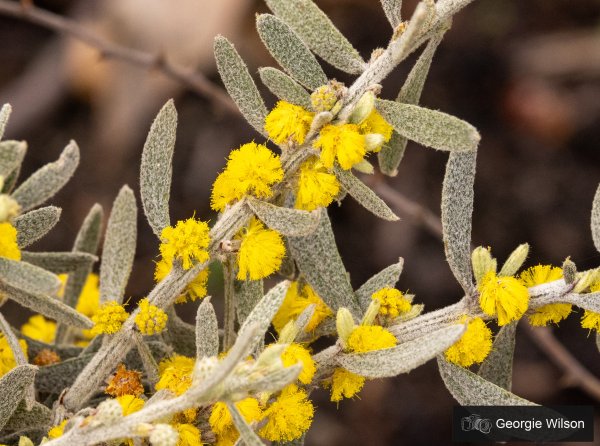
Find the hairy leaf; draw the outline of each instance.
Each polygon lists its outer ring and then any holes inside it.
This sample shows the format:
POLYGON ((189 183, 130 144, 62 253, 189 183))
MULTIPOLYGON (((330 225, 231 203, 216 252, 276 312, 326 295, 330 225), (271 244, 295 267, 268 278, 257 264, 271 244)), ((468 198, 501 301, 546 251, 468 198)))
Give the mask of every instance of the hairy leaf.
POLYGON ((90 269, 98 257, 90 254, 77 252, 32 252, 22 251, 22 260, 29 263, 37 266, 56 274, 60 274, 71 273, 81 268, 90 269))
POLYGON ((291 236, 303 236, 308 235, 314 232, 318 225, 320 217, 319 211, 308 211, 276 206, 272 204, 249 197, 248 198, 248 204, 257 217, 262 221, 270 228, 284 235, 291 236))
POLYGON ((109 217, 103 249, 102 261, 100 267, 100 299, 102 303, 114 300, 120 303, 123 299, 125 289, 132 267, 135 253, 137 234, 137 206, 133 192, 128 186, 123 186, 114 202, 110 217, 109 217))
POLYGON ((315 291, 334 312, 341 307, 349 308, 355 316, 361 317, 360 306, 354 294, 345 268, 338 252, 330 222, 326 209, 321 209, 321 215, 319 225, 316 231, 306 237, 289 237, 288 241, 291 253, 300 271, 310 285, 315 291))
POLYGON ((301 84, 311 90, 327 83, 327 78, 319 64, 306 45, 294 31, 285 23, 277 17, 267 14, 258 15, 257 22, 257 28, 261 39, 271 54, 288 74, 290 75, 301 84))
POLYGON ((372 294, 383 288, 387 287, 394 288, 400 277, 403 267, 404 261, 401 257, 398 262, 398 263, 388 266, 365 282, 355 293, 361 305, 361 307, 365 312, 372 300, 372 294))
POLYGON ((599 252, 600 250, 600 184, 596 191, 593 202, 591 217, 591 228, 594 245, 599 252))
POLYGON ((513 322, 500 328, 500 329, 494 340, 492 350, 482 363, 477 374, 484 379, 504 389, 510 391, 512 386, 512 378, 513 360, 517 322, 513 322))
POLYGON ((381 0, 381 3, 384 10, 386 16, 388 20, 394 29, 402 22, 401 16, 401 12, 402 0, 381 0))
POLYGON ((369 378, 378 378, 395 376, 402 373, 406 373, 425 363, 447 349, 461 337, 465 329, 464 325, 450 325, 429 334, 401 344, 392 348, 362 353, 341 354, 337 359, 340 365, 350 371, 369 378))
POLYGON ((163 228, 170 226, 169 207, 169 201, 172 176, 172 161, 176 138, 177 122, 177 113, 172 98, 162 107, 151 126, 142 153, 140 173, 140 193, 144 212, 154 233, 159 237, 163 228))
POLYGON ((19 169, 27 150, 27 143, 24 141, 19 141, 9 140, 0 142, 0 174, 5 180, 12 173, 19 169))
POLYGON ((0 140, 3 137, 7 123, 9 119, 12 109, 11 105, 7 103, 5 103, 0 109, 0 140))
POLYGON ((250 280, 246 281, 241 281, 235 280, 233 284, 236 306, 235 310, 237 315, 238 323, 242 324, 263 296, 264 292, 263 281, 259 280, 254 281, 250 280))
POLYGON ((19 431, 23 429, 30 428, 33 426, 42 426, 47 431, 51 424, 52 420, 52 411, 41 403, 35 402, 30 410, 28 410, 24 401, 21 401, 14 412, 11 417, 7 422, 4 427, 5 430, 12 430, 19 431))
POLYGON ((196 340, 196 327, 184 321, 176 314, 175 310, 172 306, 168 311, 167 329, 163 334, 163 335, 173 347, 177 353, 187 356, 192 357, 196 354, 197 349, 196 340))
POLYGON ((397 221, 399 219, 383 200, 379 197, 367 186, 350 172, 342 169, 336 165, 334 169, 336 176, 345 190, 361 205, 378 217, 388 221, 397 221))
POLYGON ((280 99, 300 106, 306 109, 310 109, 311 103, 310 94, 299 84, 286 74, 275 68, 267 67, 259 69, 259 74, 264 85, 276 96, 280 99))
POLYGON ((21 206, 22 210, 25 211, 41 204, 54 195, 63 187, 73 174, 79 163, 80 156, 78 147, 75 141, 71 141, 62 152, 58 160, 43 167, 34 173, 15 190, 12 196, 21 206))
POLYGON ((218 355, 219 349, 218 320, 213 306, 210 301, 210 297, 205 297, 200 305, 199 305, 196 318, 196 359, 199 360, 204 357, 210 357, 218 355))
POLYGON ((438 356, 438 364, 441 376, 447 388, 460 405, 467 406, 530 406, 535 404, 516 395, 492 383, 464 368, 449 362, 442 356, 438 356))
POLYGON ((247 121, 261 134, 265 135, 264 125, 264 121, 267 114, 267 110, 262 98, 244 62, 230 42, 222 36, 216 36, 214 43, 214 50, 217 66, 225 87, 247 121))
POLYGON ((34 380, 38 368, 28 364, 15 367, 0 378, 0 395, 3 395, 0 399, 0 430, 5 426, 17 408, 19 404, 26 396, 27 392, 34 380))
POLYGON ((323 11, 318 8, 312 0, 266 0, 268 7, 280 18, 289 25, 308 46, 311 50, 335 67, 350 74, 359 74, 363 72, 366 65, 359 53, 335 26, 323 11))
POLYGON ((402 104, 392 101, 377 99, 376 104, 377 109, 399 134, 424 146, 447 151, 472 151, 476 150, 480 137, 476 129, 468 123, 448 114, 410 104, 402 104))
POLYGON ((23 261, 16 261, 0 257, 0 281, 10 286, 32 293, 42 293, 53 294, 57 292, 61 284, 58 278, 53 274, 41 268, 23 261))
POLYGON ((471 237, 475 171, 476 161, 476 152, 457 153, 450 154, 446 169, 442 190, 441 217, 446 258, 455 277, 467 294, 473 289, 472 277, 471 250, 471 237))
POLYGON ((53 228, 59 220, 62 210, 54 206, 48 206, 42 208, 36 209, 21 215, 14 219, 14 225, 17 230, 17 242, 20 248, 25 248, 41 238, 53 228))
POLYGON ((233 422, 239 433, 241 438, 239 439, 247 446, 264 446, 265 443, 263 442, 248 424, 245 419, 234 404, 228 401, 227 407, 231 415, 233 422))

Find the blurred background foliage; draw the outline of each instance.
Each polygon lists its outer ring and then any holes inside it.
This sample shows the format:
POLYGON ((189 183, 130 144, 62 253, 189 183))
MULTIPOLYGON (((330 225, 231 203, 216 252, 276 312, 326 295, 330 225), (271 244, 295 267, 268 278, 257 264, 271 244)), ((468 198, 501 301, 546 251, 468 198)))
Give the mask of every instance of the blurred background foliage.
MULTIPOLYGON (((453 114, 475 125, 482 135, 475 188, 473 244, 490 246, 501 262, 518 243, 529 242, 532 248, 528 266, 543 262, 558 265, 569 255, 581 269, 600 265, 600 255, 594 250, 589 229, 591 202, 600 178, 600 2, 596 0, 478 0, 458 15, 435 57, 421 104, 453 114)), ((76 230, 93 202, 100 202, 107 210, 123 182, 137 189, 140 154, 152 119, 165 100, 175 96, 180 119, 174 169, 172 218, 186 218, 195 213, 205 219, 217 217, 209 208, 210 188, 230 150, 259 136, 242 119, 156 71, 101 57, 97 50, 37 26, 0 15, 0 102, 11 102, 14 111, 5 136, 30 142, 23 177, 56 158, 70 138, 76 139, 82 150, 81 166, 73 179, 52 204, 63 207, 61 223, 36 247, 42 250, 70 250, 76 230)), ((261 0, 39 0, 35 5, 69 17, 112 42, 154 53, 182 66, 194 67, 219 85, 211 48, 214 35, 221 33, 233 41, 255 76, 259 66, 274 65, 254 30, 254 13, 267 11, 261 0)), ((307 445, 449 444, 452 400, 442 383, 433 361, 408 375, 368 383, 359 400, 333 405, 325 393, 315 392, 318 415, 308 436, 307 445)), ((349 199, 330 210, 341 253, 355 287, 402 255, 406 260, 399 286, 431 310, 457 301, 462 295, 445 261, 442 243, 422 222, 419 212, 410 215, 387 200, 404 220, 394 223, 380 221, 349 199)), ((518 331, 513 392, 542 404, 597 404, 537 348, 524 330, 518 331)), ((397 177, 384 180, 393 189, 439 216, 441 183, 447 155, 409 144, 397 177)), ((391 31, 378 2, 371 0, 316 0, 367 60, 373 48, 386 45, 391 31)), ((555 330, 556 337, 596 376, 600 376, 600 358, 593 337, 579 327, 579 315, 573 314, 555 330)), ((140 242, 128 295, 141 298, 150 290, 158 246, 148 225, 140 219, 140 242)), ((385 80, 382 98, 394 98, 411 66, 407 63, 385 80)), ((11 321, 17 326, 29 316, 22 308, 8 306, 11 321)), ((325 65, 329 76, 350 83, 349 76, 325 65)), ((403 17, 410 16, 417 0, 404 0, 403 17)), ((220 295, 218 279, 212 281, 212 294, 220 295)), ((269 106, 275 98, 262 89, 269 106)), ((195 314, 180 308, 183 316, 195 314)))

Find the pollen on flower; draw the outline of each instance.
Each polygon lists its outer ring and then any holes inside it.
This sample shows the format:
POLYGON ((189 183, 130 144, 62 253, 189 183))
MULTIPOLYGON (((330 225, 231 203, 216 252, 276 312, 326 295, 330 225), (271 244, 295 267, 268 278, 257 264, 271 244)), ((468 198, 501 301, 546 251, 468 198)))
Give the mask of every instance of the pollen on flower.
POLYGON ((354 124, 346 124, 336 125, 328 124, 321 129, 319 136, 314 145, 314 147, 321 150, 320 158, 324 166, 328 168, 332 168, 336 159, 341 167, 346 170, 350 169, 356 164, 363 160, 366 153, 365 136, 359 132, 358 126, 354 124))
POLYGON ((314 313, 305 329, 306 332, 313 332, 323 320, 333 315, 332 311, 318 295, 314 291, 309 285, 300 286, 299 282, 295 281, 290 284, 283 303, 273 319, 273 324, 278 333, 290 320, 294 320, 310 305, 315 305, 314 313))
POLYGON ((345 398, 350 398, 354 396, 362 390, 366 380, 364 377, 351 372, 343 368, 336 368, 333 373, 331 383, 331 396, 330 398, 332 402, 338 402, 345 398))
POLYGON ((295 208, 310 211, 314 210, 320 207, 327 207, 335 198, 339 193, 340 189, 340 185, 336 177, 325 168, 318 158, 313 158, 304 162, 299 169, 297 185, 295 208))
MULTIPOLYGON (((183 294, 178 297, 175 301, 175 303, 185 303, 189 301, 192 302, 198 299, 205 297, 207 293, 207 285, 209 272, 208 269, 204 269, 185 287, 183 294)), ((167 261, 163 257, 161 260, 156 263, 154 278, 157 283, 163 280, 168 275, 172 268, 172 263, 167 261)))
POLYGON ((92 320, 95 324, 91 331, 94 336, 101 334, 114 334, 118 332, 128 317, 128 313, 125 311, 124 306, 119 304, 115 301, 110 301, 100 306, 97 312, 92 316, 92 320))
POLYGON ((600 313, 593 312, 585 309, 583 316, 581 320, 581 324, 582 328, 585 328, 591 330, 595 330, 600 333, 600 313))
POLYGON ((44 316, 37 314, 29 318, 28 322, 21 326, 21 330, 22 334, 32 339, 49 344, 54 342, 56 331, 56 323, 45 318, 44 316))
POLYGON ((490 316, 497 316, 498 325, 502 326, 520 318, 524 314, 528 307, 529 296, 527 288, 517 279, 513 277, 497 276, 494 271, 489 271, 483 277, 478 285, 480 306, 483 312, 490 316))
POLYGON ((12 226, 9 222, 2 222, 0 225, 0 257, 7 258, 13 260, 21 260, 21 252, 18 246, 17 241, 17 232, 16 228, 12 226))
MULTIPOLYGON (((528 314, 528 319, 531 325, 536 326, 544 326, 550 323, 557 323, 566 318, 572 312, 572 305, 563 303, 553 303, 534 309, 531 314, 528 314)), ((528 288, 557 280, 563 277, 562 269, 558 267, 554 267, 550 265, 539 265, 526 269, 520 275, 520 281, 528 288)))
POLYGON ((38 353, 33 360, 33 364, 40 366, 46 366, 59 363, 61 360, 60 356, 54 350, 46 349, 41 349, 38 353))
MULTIPOLYGON (((233 446, 239 437, 239 434, 233 423, 232 417, 225 403, 221 402, 216 402, 213 407, 208 421, 217 438, 216 444, 220 446, 233 446)), ((235 405, 245 420, 249 423, 260 421, 263 416, 259 401, 254 398, 249 397, 235 403, 235 405)))
POLYGON ((116 398, 116 399, 121 406, 123 416, 126 416, 136 412, 142 409, 145 403, 142 399, 137 397, 134 395, 123 395, 116 398))
POLYGON ((309 384, 312 380, 313 377, 316 372, 316 365, 310 353, 310 351, 301 345, 296 343, 291 343, 285 350, 281 356, 281 359, 285 367, 291 366, 299 362, 302 364, 302 369, 297 379, 303 384, 309 384))
POLYGON ((372 294, 372 299, 379 301, 380 305, 379 314, 380 314, 391 319, 397 318, 401 314, 405 313, 411 310, 411 302, 406 298, 402 292, 394 288, 385 287, 372 294))
POLYGON ((144 389, 141 380, 142 373, 135 370, 128 370, 124 364, 119 364, 115 373, 108 381, 108 384, 104 392, 114 397, 117 397, 129 394, 129 395, 138 396, 144 393, 144 389))
POLYGON ((260 220, 253 218, 249 223, 247 228, 242 229, 236 238, 241 240, 241 244, 237 256, 238 272, 237 276, 238 280, 258 280, 266 277, 278 270, 285 254, 285 248, 281 235, 276 231, 266 228, 260 220))
MULTIPOLYGON (((458 341, 445 351, 445 356, 447 360, 463 367, 469 367, 476 363, 481 363, 488 355, 492 348, 492 332, 481 318, 474 318, 468 322, 467 329, 458 341)), ((460 322, 463 323, 466 321, 467 317, 465 315, 460 322)))
POLYGON ((537 265, 524 270, 520 275, 519 280, 528 288, 557 280, 563 277, 562 269, 558 267, 554 267, 550 265, 537 265))
POLYGON ((180 395, 186 391, 190 386, 192 382, 192 374, 195 362, 193 358, 180 355, 175 355, 172 357, 164 360, 159 363, 159 373, 160 377, 155 387, 156 390, 168 389, 176 395, 180 395))
POLYGON ((282 390, 280 394, 274 402, 270 404, 264 412, 264 417, 269 419, 259 432, 261 436, 270 441, 287 442, 300 438, 310 427, 314 414, 314 407, 307 394, 304 390, 300 389, 295 384, 290 384, 282 390))
POLYGON ((285 101, 278 101, 276 105, 267 116, 265 119, 265 129, 271 140, 278 144, 287 143, 290 139, 299 144, 303 144, 306 136, 310 128, 314 113, 307 111, 300 106, 291 104, 285 101))
POLYGON ((380 326, 360 325, 354 329, 348 338, 347 342, 347 346, 350 351, 358 353, 363 353, 371 351, 385 349, 393 347, 397 344, 397 340, 391 332, 380 326))
POLYGON ((176 258, 181 259, 183 268, 187 270, 193 266, 193 262, 205 262, 210 258, 207 249, 210 240, 209 233, 209 228, 207 223, 193 218, 189 218, 184 221, 178 221, 175 227, 169 226, 164 228, 161 233, 160 253, 167 262, 171 262, 176 258))
POLYGON ((284 174, 279 157, 272 152, 264 145, 252 142, 243 145, 238 149, 231 152, 225 169, 218 177, 213 184, 211 199, 211 208, 217 211, 223 211, 227 205, 239 200, 245 196, 252 195, 258 198, 268 198, 272 196, 272 186, 282 180, 284 174))
POLYGON ((179 438, 176 446, 202 446, 201 432, 197 427, 192 424, 186 423, 179 423, 174 426, 177 431, 179 438))
POLYGON ((147 335, 153 335, 162 332, 166 326, 167 320, 168 318, 166 313, 161 309, 154 305, 150 304, 147 298, 140 300, 139 304, 140 312, 136 315, 135 320, 136 325, 142 334, 147 335))

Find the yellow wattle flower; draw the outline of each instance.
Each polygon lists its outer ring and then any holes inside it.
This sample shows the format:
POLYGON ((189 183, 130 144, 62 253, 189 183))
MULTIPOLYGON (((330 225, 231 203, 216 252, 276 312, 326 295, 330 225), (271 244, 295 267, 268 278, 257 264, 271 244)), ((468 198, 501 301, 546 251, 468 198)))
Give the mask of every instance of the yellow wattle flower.
POLYGON ((160 390, 165 389, 169 390, 178 396, 182 394, 191 386, 193 369, 196 361, 192 358, 181 355, 175 355, 170 358, 164 360, 159 363, 159 380, 155 386, 155 390, 160 390))
POLYGON ((314 407, 307 394, 304 390, 300 389, 295 384, 291 384, 284 388, 274 402, 270 404, 264 412, 264 417, 268 420, 259 432, 262 437, 270 441, 285 442, 289 442, 299 438, 310 428, 314 414, 314 407))
POLYGON ((300 362, 302 365, 302 369, 297 379, 303 384, 309 384, 316 373, 316 365, 310 353, 310 351, 301 345, 296 343, 291 343, 285 350, 281 356, 281 359, 285 367, 291 366, 300 362))
POLYGON ((99 279, 98 275, 94 273, 90 273, 87 278, 78 300, 76 307, 77 311, 89 317, 93 316, 100 306, 99 279))
POLYGON ((306 136, 310 128, 314 113, 309 112, 297 105, 291 104, 285 101, 278 101, 276 105, 267 116, 265 119, 265 129, 271 140, 278 144, 283 144, 291 140, 299 144, 303 144, 306 136))
POLYGON ((393 127, 381 116, 378 111, 374 109, 365 120, 359 124, 359 131, 364 134, 379 134, 383 136, 383 142, 388 143, 393 133, 393 127))
POLYGON ((339 125, 327 124, 321 130, 318 139, 314 142, 314 147, 321 150, 320 158, 324 166, 328 168, 332 168, 336 159, 340 166, 345 170, 349 170, 356 164, 363 160, 366 153, 365 136, 359 132, 358 126, 354 124, 343 124, 339 125))
POLYGON ((281 235, 276 231, 266 228, 260 220, 253 218, 249 223, 247 228, 242 229, 235 239, 241 239, 241 242, 237 257, 238 272, 237 276, 238 280, 258 280, 266 277, 278 270, 285 254, 285 247, 281 235))
POLYGON ((100 306, 97 312, 91 318, 94 323, 94 327, 91 329, 91 333, 94 337, 100 334, 115 334, 120 330, 123 324, 127 319, 129 315, 125 310, 123 305, 118 304, 116 301, 110 301, 100 306))
POLYGON ((214 182, 211 197, 211 208, 217 211, 223 211, 227 205, 239 200, 245 196, 250 195, 260 198, 268 198, 272 196, 272 186, 282 180, 284 175, 279 156, 276 155, 264 145, 252 142, 243 145, 238 149, 231 152, 225 169, 214 182))
MULTIPOLYGON (((191 302, 204 297, 207 295, 207 285, 209 272, 207 268, 205 268, 188 284, 184 290, 183 294, 178 297, 175 301, 175 303, 185 303, 189 301, 191 302)), ((168 275, 172 268, 172 262, 169 262, 162 258, 156 264, 154 275, 154 279, 157 283, 163 280, 168 275)))
POLYGON ((66 425, 69 420, 65 418, 60 424, 53 427, 49 430, 47 435, 49 439, 53 439, 61 437, 64 433, 64 429, 66 425))
POLYGON ((385 349, 393 347, 397 345, 397 339, 391 332, 381 326, 371 325, 361 325, 354 328, 347 341, 347 349, 352 352, 357 353, 363 353, 371 351, 385 349))
POLYGON ((494 271, 489 271, 483 277, 478 285, 480 306, 483 312, 490 316, 497 316, 498 325, 502 326, 520 318, 524 314, 528 307, 529 298, 528 289, 517 279, 513 277, 497 276, 494 271))
POLYGON ((379 314, 386 317, 393 319, 397 318, 400 314, 410 312, 412 305, 402 292, 394 288, 385 287, 372 294, 372 300, 377 300, 380 304, 379 314))
POLYGON ((166 313, 161 309, 154 305, 150 304, 147 298, 140 300, 139 304, 140 312, 136 315, 135 320, 136 325, 142 334, 147 335, 153 335, 162 332, 166 326, 167 320, 168 318, 166 313))
POLYGON ((320 207, 327 207, 335 198, 339 193, 340 189, 340 185, 335 176, 326 169, 322 163, 315 157, 304 162, 299 169, 297 185, 295 208, 310 211, 314 210, 320 207))
POLYGON ((7 222, 2 222, 0 225, 0 257, 7 258, 13 260, 21 260, 21 252, 17 243, 17 229, 7 222))
POLYGON ((41 315, 37 314, 30 317, 27 323, 21 326, 21 331, 26 337, 49 344, 54 342, 56 331, 56 323, 47 319, 41 315))
MULTIPOLYGON (((10 347, 6 338, 1 332, 0 335, 0 377, 6 374, 16 366, 16 361, 13 352, 10 347)), ((19 344, 26 358, 28 357, 28 347, 26 341, 21 339, 19 340, 19 344)))
POLYGON ((194 261, 201 263, 205 262, 210 258, 207 250, 210 240, 208 223, 191 218, 184 221, 178 221, 175 227, 171 226, 165 227, 161 233, 160 253, 167 262, 171 262, 176 258, 180 259, 185 270, 191 269, 194 261))
POLYGON ((345 398, 351 398, 360 392, 365 384, 366 378, 351 372, 343 368, 336 368, 333 373, 331 383, 331 393, 330 400, 333 402, 338 402, 345 398))
MULTIPOLYGON (((239 437, 239 434, 233 423, 232 417, 225 403, 221 402, 216 402, 213 407, 208 421, 212 430, 217 435, 217 440, 216 445, 221 446, 233 446, 239 437)), ((258 401, 254 398, 249 397, 235 403, 235 405, 245 420, 249 423, 260 421, 263 417, 262 410, 258 401)))
POLYGON ((201 446, 202 444, 201 432, 197 427, 192 424, 186 423, 179 423, 174 426, 178 433, 179 437, 178 441, 175 446, 201 446))
MULTIPOLYGON (((572 312, 572 305, 564 303, 555 303, 545 305, 536 309, 530 314, 528 314, 528 319, 531 325, 536 326, 544 326, 551 322, 557 323, 566 318, 572 312)), ((522 272, 519 279, 528 288, 536 286, 544 283, 548 283, 562 278, 563 276, 561 268, 548 265, 537 265, 522 272)))
MULTIPOLYGON (((458 341, 445 351, 445 356, 447 360, 463 367, 468 367, 476 363, 481 363, 488 355, 492 348, 492 332, 481 318, 475 318, 468 322, 466 331, 458 341)), ((465 315, 460 322, 463 323, 467 320, 465 315)))
POLYGON ((309 285, 304 285, 301 290, 298 282, 294 281, 290 285, 286 294, 284 301, 272 321, 277 332, 280 332, 283 328, 290 320, 294 320, 310 305, 315 305, 314 313, 305 329, 306 332, 313 332, 323 320, 333 315, 332 311, 318 295, 314 291, 309 285))
POLYGON ((145 401, 142 399, 134 395, 123 395, 116 398, 117 402, 121 405, 123 416, 127 416, 140 410, 144 407, 145 401))

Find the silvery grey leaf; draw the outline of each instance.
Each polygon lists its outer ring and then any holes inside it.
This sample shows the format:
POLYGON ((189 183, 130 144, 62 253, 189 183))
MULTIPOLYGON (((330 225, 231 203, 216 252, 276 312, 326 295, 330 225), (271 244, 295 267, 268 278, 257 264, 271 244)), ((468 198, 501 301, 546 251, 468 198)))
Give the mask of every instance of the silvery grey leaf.
POLYGON ((593 293, 577 294, 570 293, 560 297, 555 301, 557 302, 570 303, 579 307, 586 310, 596 313, 600 313, 600 292, 593 293))
POLYGON ((390 288, 394 288, 400 277, 403 267, 404 262, 403 258, 399 258, 398 263, 390 265, 367 280, 355 293, 361 305, 361 307, 365 312, 372 300, 372 294, 383 288, 389 287, 390 288))
MULTIPOLYGON (((418 104, 424 84, 428 74, 433 57, 437 48, 443 37, 444 33, 442 32, 431 38, 423 52, 411 70, 396 100, 398 102, 409 104, 418 104)), ((408 139, 394 131, 391 139, 381 150, 378 154, 378 159, 380 168, 383 173, 390 176, 395 176, 399 165, 404 155, 408 139)), ((397 10, 399 20, 400 7, 397 10)), ((392 4, 397 2, 395 0, 391 0, 392 4)))
POLYGON ((447 260, 454 276, 468 295, 473 290, 471 255, 471 237, 475 171, 476 167, 476 152, 458 152, 450 154, 446 169, 442 191, 441 216, 444 244, 447 260))
POLYGON ((160 238, 161 230, 170 225, 169 208, 169 201, 172 176, 172 161, 176 138, 177 122, 177 111, 171 98, 161 109, 152 124, 146 140, 142 154, 140 173, 140 193, 144 212, 153 231, 160 238))
POLYGON ((21 305, 30 309, 47 317, 71 326, 88 329, 93 326, 92 321, 86 317, 56 298, 51 297, 47 295, 31 293, 5 284, 0 284, 0 291, 8 297, 21 305))
POLYGON ((219 344, 218 323, 216 314, 213 306, 210 300, 210 296, 206 296, 203 300, 201 304, 199 305, 196 317, 196 360, 199 360, 204 357, 208 357, 217 356, 219 352, 219 344))
POLYGON ((241 443, 247 446, 264 446, 265 443, 263 442, 248 424, 244 418, 235 405, 231 402, 227 402, 227 407, 230 413, 233 420, 234 424, 238 431, 240 435, 241 443))
POLYGON ((462 152, 476 150, 480 139, 479 133, 473 126, 451 115, 410 104, 401 104, 397 102, 377 99, 376 104, 377 109, 381 114, 394 128, 399 134, 424 146, 440 150, 462 152))
POLYGON ((235 297, 234 302, 236 302, 235 308, 237 317, 238 323, 242 324, 256 305, 264 295, 263 280, 256 280, 254 281, 250 280, 242 281, 234 280, 233 284, 235 297))
POLYGON ((40 367, 35 380, 36 391, 47 393, 54 394, 59 394, 73 383, 75 379, 89 362, 95 354, 88 354, 64 360, 56 364, 40 367))
POLYGON ((12 196, 20 205, 23 211, 26 211, 41 204, 54 195, 63 187, 73 174, 79 163, 80 156, 78 147, 75 141, 71 141, 65 148, 57 161, 48 164, 41 168, 33 174, 26 180, 13 192, 12 196))
POLYGON ((98 260, 97 257, 91 254, 80 252, 34 252, 22 251, 22 261, 38 266, 55 274, 66 274, 71 273, 81 268, 91 269, 94 262, 98 260))
POLYGON ((395 376, 402 373, 406 373, 429 361, 447 349, 461 337, 465 329, 464 325, 450 325, 429 334, 401 344, 391 348, 363 353, 340 354, 337 360, 341 366, 352 372, 368 378, 379 378, 395 376))
POLYGON ((593 241, 595 246, 598 251, 600 251, 600 184, 596 191, 593 202, 591 216, 591 228, 593 241))
POLYGON ((319 225, 316 231, 306 237, 289 237, 288 241, 291 253, 299 270, 313 289, 335 313, 340 306, 348 308, 358 317, 362 316, 358 300, 354 295, 349 279, 336 245, 330 221, 326 209, 322 208, 319 225))
POLYGON ((367 186, 350 172, 342 169, 335 165, 334 170, 335 174, 344 189, 361 205, 375 215, 387 221, 397 221, 399 219, 383 200, 379 197, 367 186))
POLYGON ((270 371, 259 378, 258 379, 252 378, 242 382, 239 388, 227 389, 232 393, 238 393, 259 394, 263 392, 267 392, 270 393, 279 391, 284 387, 296 381, 302 369, 302 364, 295 364, 291 366, 283 368, 278 368, 270 371))
POLYGON ((441 355, 438 358, 438 365, 442 379, 450 392, 460 405, 467 406, 531 406, 535 404, 516 395, 492 383, 464 368, 449 362, 441 355))
POLYGON ((125 290, 132 267, 135 254, 137 235, 137 207, 135 197, 132 190, 127 186, 123 186, 114 202, 107 226, 100 268, 100 299, 102 303, 112 301, 122 302, 125 290))
POLYGON ((274 57, 284 70, 298 82, 312 91, 318 87, 327 83, 327 77, 314 56, 306 45, 294 31, 284 22, 275 16, 268 14, 260 14, 257 19, 257 29, 261 39, 270 53, 274 57))
POLYGON ((513 360, 517 322, 513 322, 500 328, 500 329, 494 340, 492 349, 490 353, 482 363, 478 371, 478 375, 484 379, 504 389, 510 391, 512 386, 512 378, 513 360))
POLYGON ((14 368, 0 378, 0 395, 3 395, 0 399, 0 431, 5 426, 18 407, 20 402, 26 397, 28 391, 34 380, 38 368, 32 365, 26 364, 14 368))
POLYGON ((23 261, 17 261, 0 257, 0 282, 24 291, 32 293, 55 294, 60 287, 61 283, 57 276, 39 267, 23 261))
POLYGON ((366 64, 358 52, 346 38, 335 26, 323 11, 322 12, 312 0, 266 0, 268 7, 280 18, 291 27, 308 47, 326 61, 335 67, 350 74, 360 74, 366 69, 366 64))
POLYGON ((5 180, 12 173, 19 170, 27 150, 27 143, 24 141, 19 141, 9 140, 0 142, 0 174, 5 180))
POLYGON ((257 217, 262 221, 270 228, 284 235, 291 236, 304 236, 313 233, 316 229, 319 222, 320 215, 319 211, 307 211, 277 206, 248 196, 248 204, 257 217))
POLYGON ((28 411, 24 401, 21 401, 14 412, 11 417, 4 426, 5 431, 17 431, 35 426, 42 426, 47 431, 51 425, 52 419, 52 411, 47 407, 41 403, 35 402, 31 410, 28 411))
POLYGON ((30 211, 15 218, 13 223, 17 231, 17 241, 19 248, 25 248, 41 238, 53 228, 59 220, 62 210, 54 205, 45 207, 30 211))
POLYGON ((0 312, 0 330, 7 342, 11 352, 17 365, 22 365, 27 364, 27 359, 23 350, 16 335, 2 314, 0 312))
POLYGON ((196 343, 196 327, 193 325, 183 321, 176 313, 174 308, 172 305, 167 311, 168 316, 167 323, 167 330, 163 333, 163 337, 171 344, 177 353, 191 357, 195 357, 197 348, 196 343))
POLYGON ((402 22, 401 16, 401 12, 402 0, 381 0, 382 7, 388 20, 394 29, 402 22))
POLYGON ((146 378, 152 388, 158 382, 160 377, 158 364, 153 354, 148 345, 145 341, 143 336, 139 333, 134 333, 133 339, 136 349, 136 351, 142 364, 141 368, 145 373, 146 378))
POLYGON ((308 110, 311 106, 310 94, 299 84, 286 74, 275 68, 268 67, 264 68, 259 68, 259 74, 263 83, 274 95, 280 99, 296 105, 298 105, 308 110))
POLYGON ((34 358, 40 351, 45 349, 55 351, 63 361, 64 360, 77 356, 83 352, 83 348, 65 344, 61 345, 49 344, 30 338, 27 336, 22 334, 20 331, 13 327, 13 332, 26 341, 28 346, 28 357, 34 358))
POLYGON ((9 119, 12 109, 11 105, 7 103, 5 103, 0 110, 0 140, 3 137, 7 123, 9 119))
POLYGON ((214 43, 214 49, 215 57, 218 69, 225 87, 247 121, 261 134, 265 135, 264 125, 264 121, 267 114, 267 110, 262 98, 250 74, 246 65, 233 46, 224 36, 216 36, 214 43))

